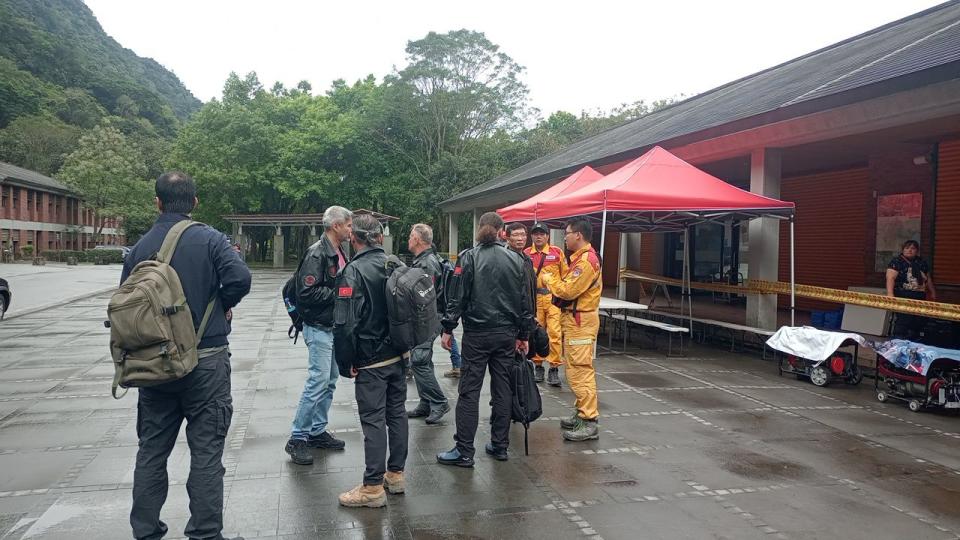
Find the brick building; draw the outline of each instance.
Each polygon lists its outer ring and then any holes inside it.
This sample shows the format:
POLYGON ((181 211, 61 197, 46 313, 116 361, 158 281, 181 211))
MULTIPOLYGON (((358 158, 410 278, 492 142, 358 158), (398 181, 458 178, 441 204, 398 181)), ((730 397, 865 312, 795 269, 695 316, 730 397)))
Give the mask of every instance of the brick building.
MULTIPOLYGON (((457 252, 458 225, 464 213, 476 220, 482 212, 500 208, 537 194, 587 164, 607 175, 657 145, 738 188, 796 203, 796 276, 798 283, 840 289, 883 286, 885 265, 908 237, 922 242, 921 255, 930 261, 941 300, 960 303, 960 1, 951 1, 724 85, 569 146, 456 195, 439 205, 449 216, 449 251, 457 252)), ((694 281, 709 281, 731 273, 745 278, 788 281, 789 232, 774 219, 759 219, 744 225, 703 224, 691 230, 691 267, 694 281)), ((605 251, 604 284, 615 288, 619 266, 678 278, 681 272, 682 234, 607 234, 605 251)), ((749 298, 745 318, 751 326, 775 327, 776 303, 749 298)), ((800 301, 800 307, 819 309, 815 301, 800 301)))
MULTIPOLYGON (((55 250, 80 250, 92 248, 95 244, 95 231, 98 226, 91 210, 82 207, 81 200, 69 187, 50 177, 0 161, 0 250, 11 250, 18 258, 25 246, 33 246, 34 253, 55 250)), ((123 240, 113 219, 105 219, 100 244, 111 245, 122 245, 123 240)))

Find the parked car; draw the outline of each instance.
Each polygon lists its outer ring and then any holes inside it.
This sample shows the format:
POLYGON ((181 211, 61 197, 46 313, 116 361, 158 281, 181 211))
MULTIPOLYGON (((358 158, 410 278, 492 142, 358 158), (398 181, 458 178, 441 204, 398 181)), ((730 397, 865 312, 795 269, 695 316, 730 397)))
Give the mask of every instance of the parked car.
POLYGON ((3 319, 5 313, 9 308, 12 296, 8 282, 0 277, 0 320, 3 319))

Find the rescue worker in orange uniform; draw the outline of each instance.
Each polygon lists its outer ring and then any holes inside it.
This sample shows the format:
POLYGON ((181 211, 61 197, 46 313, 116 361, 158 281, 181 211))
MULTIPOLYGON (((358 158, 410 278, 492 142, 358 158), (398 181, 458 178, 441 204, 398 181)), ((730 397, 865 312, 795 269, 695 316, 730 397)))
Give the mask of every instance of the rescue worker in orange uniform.
POLYGON ((544 360, 548 361, 547 385, 560 387, 559 369, 562 349, 561 310, 552 303, 552 295, 543 282, 544 273, 552 273, 562 276, 567 272, 566 258, 561 248, 549 244, 549 231, 543 223, 535 223, 531 229, 532 245, 523 251, 530 258, 536 275, 536 318, 540 325, 547 330, 550 343, 550 351, 547 357, 534 356, 532 360, 535 365, 535 382, 544 382, 544 360))
POLYGON ((601 261, 591 245, 592 230, 588 221, 576 218, 566 225, 565 242, 567 249, 572 252, 567 270, 563 273, 541 272, 542 282, 552 294, 555 302, 561 310, 561 327, 563 339, 563 359, 565 363, 567 380, 576 398, 576 411, 571 418, 561 420, 562 434, 565 440, 574 441, 594 440, 599 438, 598 419, 599 415, 596 378, 593 362, 594 347, 599 329, 599 318, 598 309, 602 290, 601 261))

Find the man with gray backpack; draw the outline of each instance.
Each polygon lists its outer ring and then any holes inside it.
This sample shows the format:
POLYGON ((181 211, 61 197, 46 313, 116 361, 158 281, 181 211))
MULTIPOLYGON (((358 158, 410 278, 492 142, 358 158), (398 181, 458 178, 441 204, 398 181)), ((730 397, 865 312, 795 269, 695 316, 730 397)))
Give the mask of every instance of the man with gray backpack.
POLYGON ((132 249, 125 260, 120 289, 114 294, 108 309, 112 353, 116 369, 114 396, 118 387, 139 387, 137 426, 139 444, 134 475, 130 522, 136 539, 162 538, 169 528, 160 519, 160 511, 166 499, 168 487, 166 461, 174 447, 182 422, 187 421, 186 435, 192 457, 187 485, 191 515, 184 532, 187 538, 223 538, 223 475, 222 455, 233 412, 228 341, 233 309, 250 290, 251 273, 223 234, 210 227, 191 221, 190 214, 197 204, 195 183, 182 172, 168 172, 156 179, 156 204, 161 213, 153 226, 132 249))
MULTIPOLYGON (((447 399, 437 380, 432 359, 434 344, 439 333, 439 325, 437 321, 436 332, 425 342, 417 344, 411 351, 411 368, 420 400, 417 407, 407 412, 408 418, 425 418, 425 424, 432 425, 440 423, 441 419, 450 409, 447 399)), ((444 273, 443 262, 432 247, 433 231, 429 225, 418 223, 413 226, 408 241, 408 248, 414 256, 412 266, 423 271, 432 279, 439 312, 445 310, 445 305, 441 304, 444 273)))

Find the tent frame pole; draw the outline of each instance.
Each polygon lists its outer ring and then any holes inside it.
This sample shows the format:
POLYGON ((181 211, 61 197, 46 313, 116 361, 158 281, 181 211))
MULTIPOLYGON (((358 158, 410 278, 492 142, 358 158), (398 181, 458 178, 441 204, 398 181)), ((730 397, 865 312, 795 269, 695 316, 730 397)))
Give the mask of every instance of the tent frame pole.
POLYGON ((795 315, 796 288, 795 269, 795 220, 792 215, 789 221, 790 229, 790 312, 791 326, 796 326, 795 315))
POLYGON ((689 260, 690 254, 689 250, 690 228, 688 225, 684 230, 683 270, 681 308, 681 319, 683 316, 683 304, 685 299, 687 303, 687 310, 688 326, 691 337, 693 334, 691 283, 690 261, 689 260))
POLYGON ((607 218, 607 211, 605 206, 604 208, 602 216, 601 236, 600 243, 600 247, 599 254, 600 252, 601 264, 604 260, 605 238, 606 234, 607 218))

